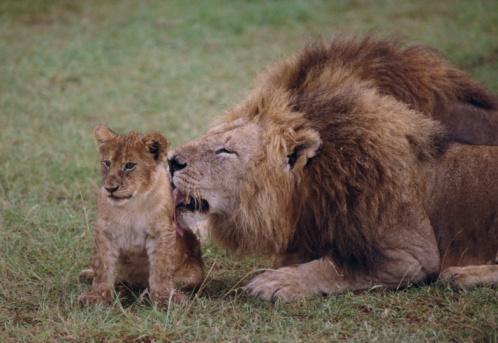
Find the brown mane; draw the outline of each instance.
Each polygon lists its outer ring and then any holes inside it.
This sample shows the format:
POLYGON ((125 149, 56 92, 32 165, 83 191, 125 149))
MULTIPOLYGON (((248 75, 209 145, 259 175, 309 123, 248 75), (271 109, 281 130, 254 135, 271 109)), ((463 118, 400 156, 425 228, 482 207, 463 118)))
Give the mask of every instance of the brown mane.
POLYGON ((263 82, 271 82, 289 91, 289 95, 302 101, 318 92, 328 92, 328 87, 334 84, 329 75, 323 76, 324 71, 332 70, 332 78, 354 78, 375 88, 379 94, 392 96, 414 109, 442 122, 449 130, 449 139, 458 142, 473 144, 498 145, 498 98, 477 82, 470 79, 467 74, 453 65, 432 48, 421 46, 402 47, 399 42, 391 40, 377 40, 370 37, 359 39, 338 37, 332 40, 328 45, 322 42, 311 43, 296 56, 275 67, 262 77, 263 82))

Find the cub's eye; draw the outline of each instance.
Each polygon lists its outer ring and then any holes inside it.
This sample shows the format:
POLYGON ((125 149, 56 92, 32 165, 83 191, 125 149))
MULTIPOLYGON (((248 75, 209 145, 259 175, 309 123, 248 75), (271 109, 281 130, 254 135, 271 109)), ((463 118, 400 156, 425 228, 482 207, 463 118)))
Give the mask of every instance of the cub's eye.
POLYGON ((123 170, 126 171, 131 171, 135 168, 136 164, 137 163, 130 162, 128 162, 124 165, 123 170))
POLYGON ((236 154, 236 152, 228 149, 224 147, 220 148, 215 151, 215 154, 236 154))
POLYGON ((111 163, 109 160, 104 160, 103 162, 102 160, 102 165, 107 169, 110 167, 111 163))

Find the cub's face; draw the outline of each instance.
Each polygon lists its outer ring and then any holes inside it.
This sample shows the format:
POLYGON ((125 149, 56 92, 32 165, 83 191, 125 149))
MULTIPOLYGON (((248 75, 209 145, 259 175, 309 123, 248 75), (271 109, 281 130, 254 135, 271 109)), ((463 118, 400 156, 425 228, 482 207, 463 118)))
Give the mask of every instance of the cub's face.
POLYGON ((162 166, 165 156, 165 152, 168 144, 165 138, 159 133, 154 133, 142 135, 133 132, 126 135, 117 135, 108 128, 104 126, 96 126, 94 133, 100 156, 102 174, 102 178, 101 194, 108 199, 109 204, 118 206, 123 205, 132 199, 150 190, 156 170, 162 166))

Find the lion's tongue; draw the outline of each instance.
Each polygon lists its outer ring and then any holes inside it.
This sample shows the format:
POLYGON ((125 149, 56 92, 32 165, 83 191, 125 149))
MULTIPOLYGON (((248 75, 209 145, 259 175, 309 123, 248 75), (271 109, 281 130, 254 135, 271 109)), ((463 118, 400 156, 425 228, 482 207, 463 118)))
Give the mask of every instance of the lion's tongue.
MULTIPOLYGON (((184 195, 176 188, 175 188, 172 195, 175 203, 175 207, 180 204, 183 203, 184 195)), ((185 230, 186 229, 182 227, 177 218, 177 213, 176 215, 177 210, 175 209, 173 220, 174 218, 174 220, 176 231, 179 236, 183 236, 185 230)))
POLYGON ((181 237, 183 237, 184 233, 186 229, 179 224, 178 221, 175 221, 176 233, 181 237))
POLYGON ((182 202, 183 204, 184 196, 176 187, 173 191, 173 197, 175 204, 175 206, 181 204, 182 202))

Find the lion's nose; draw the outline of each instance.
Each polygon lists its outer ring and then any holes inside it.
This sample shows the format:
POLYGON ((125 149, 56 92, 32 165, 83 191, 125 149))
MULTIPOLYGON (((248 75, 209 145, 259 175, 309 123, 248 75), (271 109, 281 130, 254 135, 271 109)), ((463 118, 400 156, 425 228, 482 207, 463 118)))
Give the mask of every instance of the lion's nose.
POLYGON ((119 186, 113 186, 109 187, 103 187, 110 193, 112 193, 116 191, 117 189, 118 191, 119 186))
POLYGON ((180 155, 176 154, 171 157, 168 158, 168 163, 171 175, 172 177, 174 173, 174 172, 183 169, 187 166, 187 163, 184 157, 180 155))

